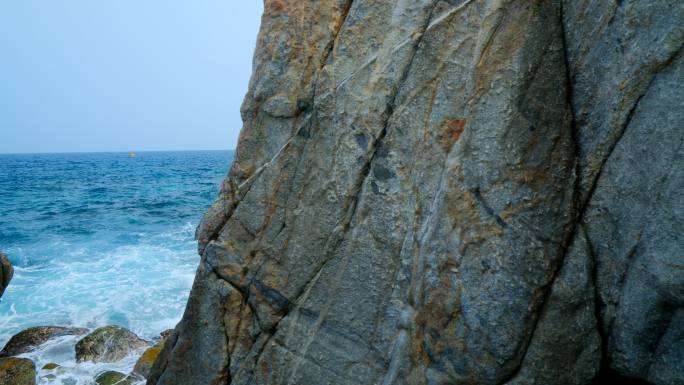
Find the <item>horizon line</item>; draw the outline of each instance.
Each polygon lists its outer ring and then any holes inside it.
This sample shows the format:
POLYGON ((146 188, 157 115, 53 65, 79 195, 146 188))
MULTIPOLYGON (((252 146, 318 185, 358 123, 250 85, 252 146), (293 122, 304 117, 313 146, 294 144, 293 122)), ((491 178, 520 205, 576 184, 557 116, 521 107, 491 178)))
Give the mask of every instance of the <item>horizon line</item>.
POLYGON ((208 152, 213 151, 217 152, 222 151, 235 151, 235 149, 190 149, 188 150, 118 150, 96 151, 78 151, 44 152, 0 152, 0 155, 44 155, 75 154, 100 154, 135 153, 144 153, 167 152, 208 152))

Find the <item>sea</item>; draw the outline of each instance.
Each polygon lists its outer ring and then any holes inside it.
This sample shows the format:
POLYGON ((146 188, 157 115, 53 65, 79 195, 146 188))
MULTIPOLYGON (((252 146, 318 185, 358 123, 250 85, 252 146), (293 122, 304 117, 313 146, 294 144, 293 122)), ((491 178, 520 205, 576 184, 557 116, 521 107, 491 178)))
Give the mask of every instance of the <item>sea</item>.
MULTIPOLYGON (((181 318, 199 260, 193 234, 201 217, 217 196, 220 182, 226 174, 234 155, 232 151, 194 151, 186 152, 88 153, 48 154, 0 154, 0 250, 7 254, 15 269, 14 277, 0 300, 0 347, 4 345, 13 334, 32 326, 55 325, 94 328, 112 324, 125 327, 146 339, 153 339, 166 329, 173 328, 181 318)), ((39 370, 38 384, 90 385, 97 374, 105 370, 130 372, 140 352, 136 352, 122 361, 109 364, 75 363, 74 346, 79 337, 59 337, 23 356, 32 359, 39 370), (62 365, 57 375, 39 369, 48 362, 62 365)))

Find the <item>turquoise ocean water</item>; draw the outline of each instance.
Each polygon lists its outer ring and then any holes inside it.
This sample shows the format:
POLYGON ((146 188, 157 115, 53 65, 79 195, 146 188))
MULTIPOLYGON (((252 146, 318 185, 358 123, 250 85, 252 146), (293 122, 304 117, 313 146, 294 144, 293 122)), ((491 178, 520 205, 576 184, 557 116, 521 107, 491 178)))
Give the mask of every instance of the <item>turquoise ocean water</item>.
MULTIPOLYGON (((35 325, 69 325, 93 328, 109 324, 121 325, 148 339, 175 325, 181 317, 198 262, 194 230, 201 216, 216 196, 219 185, 232 161, 233 153, 229 151, 203 151, 199 152, 144 152, 132 157, 127 153, 57 154, 24 154, 0 155, 0 249, 7 254, 15 267, 14 278, 0 301, 0 346, 18 331, 35 325)), ((72 365, 73 338, 65 338, 28 355, 40 366, 42 362, 54 361, 67 366, 72 365)), ((89 383, 92 374, 105 367, 93 364, 89 367, 79 367, 65 383, 89 383)), ((133 358, 118 364, 120 370, 125 370, 135 362, 133 358)))

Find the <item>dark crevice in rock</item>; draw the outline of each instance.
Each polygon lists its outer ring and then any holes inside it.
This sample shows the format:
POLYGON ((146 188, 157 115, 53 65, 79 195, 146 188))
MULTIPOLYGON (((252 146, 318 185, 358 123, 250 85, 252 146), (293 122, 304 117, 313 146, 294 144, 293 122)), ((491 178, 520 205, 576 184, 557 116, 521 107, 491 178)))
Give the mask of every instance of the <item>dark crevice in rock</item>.
POLYGON ((649 358, 649 362, 645 373, 649 373, 654 363, 654 359, 660 347, 664 337, 672 326, 675 311, 677 310, 677 307, 673 305, 665 302, 662 306, 663 308, 662 310, 663 314, 666 314, 667 320, 664 325, 661 329, 657 334, 657 336, 654 340, 655 342, 652 346, 651 354, 649 358))
MULTIPOLYGON (((255 344, 260 343, 258 348, 253 357, 253 361, 254 363, 249 370, 250 375, 249 378, 253 378, 254 372, 261 357, 267 345, 275 333, 277 324, 272 331, 264 332, 259 333, 255 338, 255 344), (261 344, 259 341, 260 337, 265 339, 261 344)), ((254 346, 252 344, 252 349, 254 346)))
MULTIPOLYGON (((227 319, 226 314, 230 312, 231 310, 229 306, 228 301, 224 301, 223 308, 221 312, 223 321, 223 325, 225 341, 225 345, 227 350, 227 361, 225 367, 223 368, 226 378, 225 384, 230 385, 232 381, 230 369, 231 360, 231 356, 229 336, 229 330, 226 324, 227 319)), ((240 325, 242 321, 242 317, 240 317, 237 327, 237 333, 239 333, 240 325)))
MULTIPOLYGON (((372 169, 373 161, 381 147, 391 118, 393 114, 396 97, 401 87, 407 78, 424 31, 427 29, 432 16, 432 12, 437 2, 435 1, 419 38, 415 41, 411 57, 396 86, 392 91, 388 102, 382 129, 370 144, 370 149, 366 152, 365 160, 354 182, 346 194, 342 212, 345 213, 333 230, 326 241, 323 254, 323 262, 317 267, 309 281, 304 284, 291 300, 279 293, 282 300, 277 302, 288 305, 282 309, 282 317, 267 331, 262 331, 269 336, 255 356, 255 362, 258 362, 268 342, 275 334, 281 321, 290 314, 292 310, 300 306, 301 300, 313 286, 327 264, 332 260, 334 252, 344 239, 344 234, 348 231, 355 216, 358 203, 364 184, 372 169)), ((328 52, 325 56, 324 64, 334 48, 334 42, 347 17, 353 1, 349 1, 328 52)), ((249 288, 239 287, 230 282, 228 282, 245 296, 249 296, 249 288)), ((254 173, 243 185, 258 175, 260 171, 274 160, 271 160, 254 173)), ((223 279, 213 267, 209 266, 216 275, 223 279)), ((252 311, 257 316, 256 308, 252 311)), ((284 147, 292 141, 288 140, 284 147)), ((314 101, 314 115, 316 110, 314 101)), ((249 190, 240 195, 245 195, 249 190)), ((276 155, 282 152, 282 148, 276 155)))
MULTIPOLYGON (((604 327, 602 311, 606 305, 602 300, 598 283, 599 261, 586 229, 582 223, 589 202, 595 190, 599 175, 597 175, 585 202, 581 201, 582 193, 581 168, 580 159, 581 155, 579 127, 575 113, 574 78, 570 61, 570 56, 568 48, 568 34, 566 30, 564 12, 564 1, 560 1, 561 17, 561 26, 563 33, 563 42, 567 88, 567 98, 571 114, 571 124, 574 142, 576 178, 574 185, 574 193, 576 208, 575 221, 571 239, 582 235, 587 244, 586 249, 591 265, 591 280, 594 291, 594 316, 596 324, 596 328, 600 341, 601 357, 600 355, 599 373, 590 385, 612 384, 639 385, 648 383, 642 382, 618 382, 624 379, 609 370, 608 341, 608 332, 604 327)), ((638 99, 634 107, 638 104, 638 99)), ((603 163, 599 171, 603 168, 603 163)))
POLYGON ((564 16, 563 1, 559 2, 559 12, 558 23, 560 23, 560 35, 563 51, 563 56, 565 68, 565 89, 566 93, 565 97, 568 111, 570 115, 570 127, 574 145, 574 152, 575 176, 573 185, 572 202, 574 219, 560 244, 559 258, 553 270, 552 275, 548 283, 539 289, 542 293, 542 299, 531 325, 529 336, 523 343, 522 353, 519 362, 509 375, 505 376, 503 380, 499 382, 499 385, 504 385, 516 378, 525 363, 525 359, 531 346, 533 337, 543 313, 548 306, 549 299, 551 295, 551 290, 559 275, 565 260, 569 252, 572 241, 577 235, 580 218, 578 207, 579 207, 580 192, 579 173, 579 151, 577 143, 577 124, 572 106, 573 92, 568 56, 568 46, 564 20, 564 16))
POLYGON ((324 50, 324 54, 320 62, 319 67, 319 71, 323 69, 334 49, 335 43, 344 24, 349 14, 349 12, 353 3, 353 0, 347 0, 343 7, 341 16, 339 21, 335 27, 335 31, 333 34, 332 38, 327 45, 324 50))
MULTIPOLYGON (((270 164, 288 147, 295 137, 300 136, 308 139, 310 135, 308 130, 302 129, 308 124, 302 124, 288 139, 285 144, 271 159, 260 167, 248 178, 238 185, 230 176, 227 179, 231 187, 229 197, 222 196, 218 199, 226 200, 228 207, 224 209, 220 222, 213 232, 206 237, 207 241, 203 244, 199 244, 199 255, 203 254, 206 244, 217 239, 221 230, 229 220, 239 204, 241 200, 249 191, 254 181, 265 168, 270 164), (245 187, 246 191, 240 191, 245 187)), ((330 41, 324 50, 315 79, 323 68, 329 57, 333 52, 335 43, 342 28, 349 14, 353 0, 348 0, 344 5, 340 19, 335 27, 335 31, 330 41)), ((298 117, 303 113, 311 113, 312 108, 311 103, 298 101, 298 107, 294 118, 298 117)), ((252 118, 256 120, 256 114, 259 108, 255 108, 252 118)), ((315 96, 317 81, 313 81, 315 96)), ((196 234, 196 239, 199 239, 198 234, 196 234)))
MULTIPOLYGON (((640 377, 644 368, 625 368, 620 355, 620 330, 611 331, 612 319, 633 321, 631 291, 640 277, 642 252, 652 247, 648 240, 613 244, 626 239, 620 223, 643 218, 613 215, 612 196, 633 191, 605 183, 622 173, 630 156, 648 158, 649 140, 636 150, 640 126, 650 116, 647 107, 664 87, 656 79, 683 49, 668 36, 667 53, 646 51, 647 57, 627 58, 623 36, 651 27, 633 2, 487 2, 469 0, 425 1, 413 4, 343 0, 307 4, 273 0, 275 13, 294 22, 262 33, 274 42, 254 72, 297 107, 293 121, 267 120, 260 100, 250 100, 243 116, 247 129, 244 150, 201 231, 202 262, 229 286, 211 279, 210 294, 196 299, 211 308, 189 312, 170 348, 179 357, 188 357, 182 350, 216 344, 220 360, 210 361, 222 384, 323 383, 340 374, 339 383, 424 383, 446 384, 483 382, 522 383, 569 383, 590 382, 647 385, 646 381, 623 377, 615 371, 640 377), (519 164, 524 180, 503 174, 504 184, 498 191, 470 176, 492 175, 511 165, 496 162, 518 157, 531 162, 519 164), (482 275, 496 284, 462 295, 482 281, 479 269, 459 269, 462 260, 474 255, 488 263, 488 254, 503 260, 501 274, 483 263, 482 275), (472 231, 475 241, 492 238, 490 231, 506 236, 468 253, 455 247, 470 244, 458 230, 472 231), (502 125, 501 149, 486 142, 499 134, 492 107, 515 119, 515 125, 502 125), (201 329, 211 322, 208 332, 226 332, 192 345, 186 342, 194 327, 201 329), (457 207, 447 219, 444 207, 466 192, 468 212, 457 207), (474 2, 472 18, 451 17, 474 2), (507 203, 520 197, 532 199, 519 207, 507 203), (431 279, 443 292, 426 292, 431 279), (542 17, 527 24, 527 10, 542 17), (375 17, 392 17, 392 22, 374 24, 375 17), (316 46, 298 57, 300 45, 316 46), (225 248, 225 253, 214 258, 213 247, 225 248), (452 251, 458 267, 448 271, 452 251), (475 328, 482 326, 482 338, 472 338, 475 328), (482 84, 474 83, 469 71, 481 76, 482 84), (439 321, 429 325, 415 315, 439 321), (606 207, 609 218, 594 210, 606 207), (612 47, 621 55, 604 55, 612 47), (518 189, 511 200, 508 186, 518 189), (491 325, 505 327, 489 334, 491 325), (470 157, 473 148, 484 151, 470 157)), ((671 339, 662 316, 646 328, 665 348, 671 339)), ((656 30, 632 41, 636 57, 643 45, 659 43, 656 30)), ((675 185, 667 185, 666 197, 638 193, 626 199, 665 201, 675 185)), ((177 372, 175 365, 186 365, 171 354, 165 378, 177 372)), ((658 302, 647 309, 665 315, 670 309, 658 302)), ((635 181, 650 170, 648 163, 630 175, 635 181)), ((649 339, 644 355, 662 353, 649 339)), ((632 236, 636 225, 630 222, 626 234, 632 236)), ((661 301, 660 292, 646 300, 661 301)))
MULTIPOLYGON (((579 159, 580 159, 579 131, 574 104, 575 94, 573 78, 570 61, 568 42, 568 32, 566 31, 565 18, 564 1, 559 1, 560 17, 560 24, 564 63, 565 69, 566 95, 566 101, 570 115, 570 124, 573 141, 573 145, 575 160, 575 178, 573 188, 573 198, 575 202, 575 219, 574 228, 578 225, 581 219, 580 208, 578 202, 581 196, 580 165, 579 159)), ((572 230, 573 233, 577 230, 572 230)))
POLYGON ((292 310, 299 307, 301 301, 311 289, 324 269, 333 258, 333 254, 344 239, 345 234, 351 226, 356 213, 359 199, 363 191, 363 186, 369 175, 373 165, 374 160, 382 147, 382 143, 394 112, 396 99, 400 89, 407 79, 424 33, 430 23, 437 1, 435 1, 418 38, 414 42, 410 58, 389 98, 383 120, 383 128, 370 144, 370 149, 366 152, 365 160, 355 180, 346 193, 342 211, 344 215, 330 234, 325 244, 323 255, 323 261, 317 268, 311 278, 293 298, 290 302, 281 319, 274 324, 267 340, 256 355, 256 363, 262 354, 268 341, 274 336, 281 321, 290 314, 292 310))
POLYGON ((634 113, 640 102, 655 78, 655 75, 651 80, 645 91, 638 97, 629 112, 626 119, 612 144, 608 149, 600 164, 588 191, 584 202, 581 202, 581 216, 583 217, 586 210, 595 192, 606 164, 612 155, 615 149, 625 133, 627 128, 633 117, 634 113))
MULTIPOLYGON (((628 128, 642 99, 648 92, 660 72, 669 66, 682 52, 683 45, 665 61, 656 67, 651 78, 641 94, 637 97, 611 146, 604 157, 585 197, 584 201, 579 202, 574 233, 581 231, 587 243, 587 252, 591 262, 591 275, 594 292, 594 315, 596 322, 596 328, 600 339, 601 356, 600 371, 590 385, 616 384, 621 385, 652 385, 643 379, 638 379, 622 376, 611 369, 611 361, 608 352, 609 331, 607 329, 603 315, 607 305, 603 300, 600 294, 599 282, 599 259, 588 233, 582 224, 587 210, 596 190, 605 166, 628 128)), ((566 66, 566 74, 568 81, 568 98, 573 115, 572 123, 576 155, 577 160, 581 156, 579 145, 579 136, 577 124, 574 114, 575 109, 573 103, 574 98, 572 86, 574 77, 571 71, 566 40, 565 23, 563 16, 563 2, 561 2, 561 23, 563 30, 566 66)), ((623 286, 629 270, 633 263, 634 257, 639 241, 629 251, 627 261, 627 267, 620 283, 623 286)), ((581 180, 577 177, 575 195, 581 200, 581 180)), ((582 175, 579 162, 577 162, 577 176, 582 175)), ((621 288, 620 293, 624 292, 621 288)))
POLYGON ((274 337, 278 327, 279 323, 276 323, 270 330, 261 332, 257 338, 257 339, 264 335, 265 340, 261 344, 258 349, 255 355, 254 363, 255 363, 254 367, 256 368, 256 365, 259 361, 267 346, 273 337, 274 337))
POLYGON ((521 356, 520 361, 510 374, 500 381, 498 385, 503 385, 514 379, 520 372, 525 362, 525 359, 531 346, 534 334, 537 329, 542 316, 549 305, 549 299, 551 295, 551 291, 553 286, 560 274, 561 269, 569 251, 571 243, 576 235, 577 229, 576 223, 561 244, 560 258, 553 271, 552 276, 548 283, 539 289, 542 293, 542 299, 537 311, 532 322, 529 335, 526 341, 522 342, 524 346, 521 356))
MULTIPOLYGON (((281 321, 296 307, 299 300, 308 290, 332 257, 330 256, 342 241, 344 232, 348 229, 355 212, 358 199, 362 186, 370 171, 372 161, 375 156, 378 147, 386 133, 386 125, 371 145, 370 155, 362 168, 358 178, 346 196, 344 209, 345 215, 329 237, 325 247, 324 260, 312 275, 312 279, 302 286, 301 290, 291 300, 270 287, 268 291, 277 293, 278 303, 277 309, 283 313, 280 319, 268 330, 264 330, 257 336, 268 335, 256 354, 254 360, 258 362, 268 342, 275 334, 281 321)), ((231 205, 224 221, 217 229, 216 233, 212 237, 212 241, 217 238, 221 228, 226 224, 242 199, 249 191, 254 181, 268 165, 272 163, 290 144, 295 137, 299 136, 305 126, 313 126, 313 118, 308 125, 304 124, 294 133, 270 161, 261 166, 257 171, 239 186, 235 186, 231 179, 231 205), (236 196, 235 191, 239 191, 246 185, 246 189, 236 196)), ((352 6, 353 0, 347 1, 333 37, 326 49, 318 72, 320 72, 334 49, 334 45, 352 6)), ((247 287, 242 287, 226 280, 212 266, 206 265, 221 279, 225 281, 241 293, 245 299, 246 303, 250 307, 260 326, 262 325, 258 318, 258 312, 248 300, 253 281, 252 279, 247 287)), ((314 97, 314 106, 310 112, 315 116, 317 110, 314 97)), ((317 81, 314 81, 314 95, 316 94, 317 81)), ((272 298, 266 294, 266 298, 272 298)))
MULTIPOLYGON (((633 267, 635 258, 637 254, 638 248, 641 244, 640 240, 643 230, 638 233, 636 244, 633 245, 627 253, 625 263, 626 263, 625 270, 618 283, 620 288, 619 293, 621 293, 621 297, 625 290, 625 285, 628 280, 629 275, 633 267)), ((620 298, 620 302, 618 304, 622 302, 622 298, 620 298)))
POLYGON ((502 12, 502 14, 493 29, 491 29, 487 40, 480 52, 478 59, 476 62, 476 67, 480 67, 485 57, 489 51, 492 44, 498 34, 501 27, 504 23, 507 13, 503 7, 496 10, 502 12))
POLYGON ((379 152, 382 148, 382 143, 387 133, 390 122, 396 108, 396 99, 402 86, 403 86, 407 79, 416 56, 418 48, 429 25, 432 19, 433 13, 438 1, 433 1, 432 7, 424 25, 421 30, 413 45, 411 56, 400 77, 396 85, 392 91, 386 109, 382 129, 371 145, 370 154, 363 166, 356 183, 353 188, 354 193, 349 221, 350 222, 356 210, 359 196, 362 192, 362 188, 373 166, 373 162, 379 152))
MULTIPOLYGON (((309 140, 312 134, 317 111, 314 105, 311 112, 305 120, 295 132, 293 137, 298 136, 304 138, 305 142, 298 148, 297 161, 295 166, 286 184, 290 184, 286 191, 287 193, 282 206, 284 211, 283 215, 283 219, 278 230, 271 240, 277 239, 283 231, 287 228, 288 218, 288 209, 290 200, 295 192, 291 184, 295 182, 298 176, 305 157, 304 155, 306 152, 310 143, 309 140), (306 132, 306 137, 300 134, 306 132)), ((258 234, 249 234, 256 240, 254 244, 258 245, 251 251, 252 254, 250 260, 254 260, 254 255, 258 250, 262 250, 263 238, 265 234, 265 230, 271 221, 269 217, 262 226, 258 234)), ((249 286, 255 280, 266 261, 264 259, 258 266, 249 273, 249 286)), ((317 91, 317 82, 314 80, 314 91, 313 89, 314 101, 317 91)), ((305 189, 301 188, 299 198, 301 198, 301 192, 305 189)), ((250 231, 245 228, 246 231, 250 231)))
MULTIPOLYGON (((245 285, 241 285, 228 277, 222 276, 218 270, 205 261, 204 264, 216 277, 229 285, 234 289, 239 292, 243 299, 243 303, 250 308, 255 319, 260 327, 260 330, 265 331, 259 318, 258 310, 249 299, 253 288, 263 296, 267 303, 277 310, 286 309, 288 306, 278 306, 284 302, 289 305, 289 300, 276 290, 268 287, 259 282, 255 279, 250 280, 250 282, 245 285)), ((224 313, 228 311, 228 308, 224 313)))
MULTIPOLYGON (((580 225, 582 229, 584 237, 587 243, 587 251, 592 263, 592 280, 594 288, 594 315, 596 319, 597 327, 597 331, 600 337, 601 343, 601 368, 611 368, 611 361, 608 352, 608 346, 610 335, 610 323, 613 321, 604 319, 604 313, 608 305, 601 297, 599 283, 599 259, 589 234, 584 226, 580 225)), ((621 287, 620 292, 622 294, 627 275, 633 264, 634 257, 636 253, 639 242, 637 241, 635 245, 628 252, 625 271, 619 283, 621 287)))
POLYGON ((600 339, 600 347, 601 351, 600 364, 601 368, 610 366, 608 351, 608 342, 609 334, 604 325, 602 313, 605 309, 606 305, 602 299, 600 293, 600 289, 598 284, 599 278, 599 261, 597 257, 592 243, 584 226, 580 224, 580 230, 587 244, 586 250, 591 263, 591 278, 594 290, 594 316, 596 324, 596 329, 600 339))
POLYGON ((473 194, 476 200, 490 217, 494 218, 495 222, 502 228, 505 228, 507 225, 503 220, 494 210, 490 205, 488 205, 482 196, 479 186, 474 189, 473 194))
MULTIPOLYGON (((231 383, 230 365, 231 359, 230 355, 229 346, 230 346, 228 329, 225 323, 226 317, 225 315, 231 310, 229 306, 229 302, 224 300, 221 305, 222 305, 222 309, 220 311, 223 321, 222 327, 223 331, 222 333, 225 339, 225 352, 227 361, 224 368, 222 373, 218 373, 220 378, 224 376, 226 377, 225 385, 230 385, 231 383)), ((237 290, 236 287, 225 280, 223 280, 219 274, 205 261, 204 264, 208 270, 209 274, 213 274, 215 280, 224 282, 233 288, 237 290)))
POLYGON ((332 254, 343 240, 344 235, 349 228, 355 215, 358 202, 360 196, 365 182, 371 171, 374 159, 382 147, 382 141, 386 135, 389 124, 395 108, 396 98, 402 86, 406 81, 422 38, 425 31, 428 27, 437 1, 434 1, 429 15, 418 37, 414 43, 411 56, 389 98, 383 120, 383 128, 370 144, 370 148, 366 153, 365 159, 356 179, 345 195, 345 200, 341 211, 345 214, 335 227, 325 243, 323 263, 320 264, 312 276, 312 279, 307 282, 297 294, 291 302, 294 306, 313 285, 324 268, 332 258, 332 254))
MULTIPOLYGON (((200 255, 203 255, 207 244, 217 239, 222 229, 230 219, 240 203, 249 192, 258 177, 285 152, 292 144, 297 137, 301 137, 301 132, 306 131, 305 127, 308 128, 311 124, 302 123, 288 139, 285 143, 274 155, 271 159, 263 164, 247 179, 238 185, 231 177, 227 178, 230 188, 228 197, 222 195, 218 200, 224 200, 226 207, 224 209, 220 223, 208 237, 205 245, 200 241, 200 255)), ((302 119, 309 122, 312 120, 305 117, 302 119)), ((199 239, 199 235, 196 233, 196 239, 199 239)))
POLYGON ((434 0, 430 12, 418 36, 414 42, 409 60, 402 72, 397 83, 391 91, 384 114, 383 127, 370 146, 371 148, 359 174, 351 190, 353 194, 347 196, 351 198, 350 204, 345 204, 345 209, 350 210, 347 225, 348 228, 355 213, 358 202, 359 196, 362 192, 363 186, 373 167, 373 162, 378 154, 382 149, 382 143, 387 133, 390 122, 396 108, 396 99, 402 86, 403 86, 407 79, 414 61, 420 44, 432 18, 433 13, 438 1, 434 0))
POLYGON ((320 276, 323 270, 334 257, 334 252, 344 239, 344 235, 349 228, 356 212, 356 208, 363 184, 370 172, 372 160, 374 159, 377 149, 386 133, 386 128, 384 128, 371 144, 371 148, 367 154, 367 159, 362 167, 360 172, 346 195, 342 212, 345 213, 326 240, 322 255, 323 262, 319 264, 311 276, 312 278, 304 284, 301 288, 289 302, 289 306, 285 309, 282 317, 273 327, 273 331, 271 335, 274 335, 280 322, 296 308, 300 307, 302 300, 311 289, 320 276))
POLYGON ((390 121, 396 107, 396 99, 402 87, 408 78, 411 69, 415 60, 418 50, 426 32, 432 21, 434 12, 439 1, 440 0, 433 0, 428 16, 418 35, 415 39, 412 48, 412 52, 408 62, 403 71, 393 91, 387 106, 387 115, 384 124, 383 130, 386 131, 390 123, 390 121))
MULTIPOLYGON (((221 213, 212 214, 221 216, 218 225, 214 228, 210 234, 202 235, 201 233, 206 229, 202 229, 202 222, 197 228, 195 234, 195 238, 198 242, 200 256, 203 255, 207 245, 211 242, 216 240, 221 230, 229 220, 239 203, 236 193, 238 186, 230 176, 226 180, 231 188, 226 192, 222 192, 219 198, 209 210, 211 211, 213 207, 222 202, 223 205, 221 213), (224 195, 228 192, 228 196, 224 195)), ((209 211, 206 216, 212 215, 209 211)), ((202 219, 203 222, 206 219, 202 219)))
POLYGON ((581 215, 583 216, 599 183, 602 174, 608 161, 611 157, 618 144, 624 136, 642 99, 649 91, 659 74, 671 64, 684 50, 684 43, 666 60, 656 66, 653 70, 652 75, 648 82, 633 104, 628 113, 626 118, 620 127, 618 132, 610 145, 599 166, 598 170, 594 176, 581 207, 581 215))

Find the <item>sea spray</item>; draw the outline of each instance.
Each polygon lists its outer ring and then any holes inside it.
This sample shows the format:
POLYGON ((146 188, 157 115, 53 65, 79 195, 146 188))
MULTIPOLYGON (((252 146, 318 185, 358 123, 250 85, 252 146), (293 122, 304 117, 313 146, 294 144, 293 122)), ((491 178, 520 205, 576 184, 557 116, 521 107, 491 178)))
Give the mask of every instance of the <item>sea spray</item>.
MULTIPOLYGON (((94 328, 110 324, 126 327, 145 339, 153 339, 162 331, 173 327, 181 317, 198 262, 194 232, 195 225, 215 197, 219 184, 232 160, 232 151, 202 152, 176 152, 138 153, 134 159, 126 153, 0 155, 0 248, 7 253, 15 267, 15 276, 0 302, 0 344, 4 345, 12 335, 31 326, 58 325, 94 328)), ((90 384, 95 375, 105 369, 129 373, 141 351, 137 352, 114 364, 75 363, 74 346, 80 336, 57 337, 28 354, 21 355, 35 361, 40 376, 55 375, 58 383, 90 384), (47 362, 61 365, 59 370, 40 370, 47 362)))

